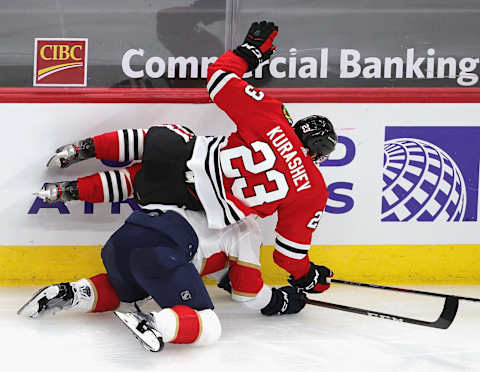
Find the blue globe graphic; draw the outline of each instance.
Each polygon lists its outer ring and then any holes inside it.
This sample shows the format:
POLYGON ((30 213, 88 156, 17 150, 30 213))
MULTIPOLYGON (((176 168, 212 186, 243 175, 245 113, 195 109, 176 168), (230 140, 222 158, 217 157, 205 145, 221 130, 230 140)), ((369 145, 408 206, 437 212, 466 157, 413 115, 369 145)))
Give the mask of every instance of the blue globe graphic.
POLYGON ((463 176, 454 160, 444 151, 437 146, 426 141, 414 138, 398 138, 384 142, 384 158, 381 221, 462 221, 465 215, 466 203, 466 195, 465 182, 463 176))

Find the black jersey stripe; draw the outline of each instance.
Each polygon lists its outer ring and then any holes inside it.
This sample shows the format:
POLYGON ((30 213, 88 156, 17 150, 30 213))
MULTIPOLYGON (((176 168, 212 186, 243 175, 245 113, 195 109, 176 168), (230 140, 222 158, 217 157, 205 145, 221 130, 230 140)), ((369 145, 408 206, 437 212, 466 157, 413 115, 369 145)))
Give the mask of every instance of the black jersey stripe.
POLYGON ((224 73, 220 74, 210 87, 208 91, 210 96, 211 93, 215 88, 223 79, 227 74, 228 76, 229 72, 222 72, 224 73))
POLYGON ((113 187, 110 172, 106 171, 108 172, 104 172, 106 177, 108 187, 109 197, 109 201, 112 202, 113 200, 113 187))
POLYGON ((134 130, 133 131, 134 149, 134 159, 137 160, 139 159, 138 146, 138 130, 136 129, 134 130))
POLYGON ((181 128, 193 135, 195 136, 195 134, 192 130, 187 127, 183 126, 181 126, 181 128))
POLYGON ((294 253, 303 254, 307 254, 309 250, 310 249, 304 249, 306 250, 295 248, 284 243, 279 241, 277 237, 275 240, 275 242, 276 244, 281 247, 285 249, 294 253))
MULTIPOLYGON (((217 184, 221 193, 224 201, 225 199, 225 203, 229 209, 230 212, 232 216, 235 220, 230 222, 229 224, 234 223, 240 220, 240 218, 236 212, 228 203, 225 195, 223 191, 221 175, 219 164, 220 159, 219 158, 219 146, 217 146, 217 147, 214 151, 214 157, 215 161, 214 162, 216 177, 217 184)), ((222 137, 222 142, 224 138, 225 137, 222 137)))
POLYGON ((205 170, 211 184, 214 190, 216 198, 218 202, 222 209, 225 224, 228 225, 230 224, 227 217, 226 213, 225 208, 219 196, 213 180, 211 174, 209 164, 211 149, 215 144, 218 140, 217 138, 217 140, 210 142, 208 146, 206 159, 205 160, 205 170))
POLYGON ((129 145, 128 134, 128 130, 124 129, 123 131, 124 143, 124 150, 125 156, 124 160, 126 161, 130 160, 129 157, 129 145))
POLYGON ((119 201, 122 201, 123 199, 123 189, 121 181, 121 176, 119 171, 114 171, 115 177, 117 181, 117 185, 119 194, 119 201))

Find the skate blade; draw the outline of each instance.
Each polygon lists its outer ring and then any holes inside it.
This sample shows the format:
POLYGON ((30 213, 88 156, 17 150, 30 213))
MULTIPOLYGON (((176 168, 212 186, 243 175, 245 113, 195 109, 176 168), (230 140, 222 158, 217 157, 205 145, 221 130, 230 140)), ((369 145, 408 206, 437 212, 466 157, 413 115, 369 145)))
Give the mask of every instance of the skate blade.
POLYGON ((44 291, 49 287, 47 286, 40 289, 36 292, 34 294, 29 301, 25 304, 17 311, 17 315, 19 315, 30 318, 34 319, 38 318, 40 314, 38 312, 39 310, 38 303, 37 299, 39 298, 43 291, 44 291), (34 304, 35 302, 35 306, 34 308, 34 304))
POLYGON ((162 350, 164 345, 160 334, 159 334, 153 329, 147 331, 141 334, 137 329, 138 321, 127 313, 115 312, 114 313, 131 332, 145 349, 152 352, 158 352, 162 350))

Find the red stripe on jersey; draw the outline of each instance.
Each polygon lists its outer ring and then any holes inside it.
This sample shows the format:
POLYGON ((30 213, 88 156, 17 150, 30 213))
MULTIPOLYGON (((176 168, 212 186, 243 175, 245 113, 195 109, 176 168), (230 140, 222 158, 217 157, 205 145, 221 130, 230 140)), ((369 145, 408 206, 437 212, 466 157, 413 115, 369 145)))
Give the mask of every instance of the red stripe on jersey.
POLYGON ((179 319, 177 336, 170 342, 177 344, 188 344, 192 343, 197 340, 200 332, 200 320, 198 315, 196 311, 189 307, 184 305, 176 305, 171 308, 177 315, 179 319))
POLYGON ((94 285, 96 291, 97 297, 95 306, 92 312, 99 312, 112 311, 118 308, 120 301, 118 296, 115 290, 109 281, 106 274, 99 274, 89 279, 94 285))
POLYGON ((202 276, 207 275, 211 273, 216 272, 225 268, 226 267, 227 259, 226 254, 223 252, 217 252, 206 259, 201 271, 200 275, 202 276))
POLYGON ((229 276, 233 290, 237 292, 241 292, 255 295, 261 290, 263 286, 263 282, 260 270, 256 268, 241 265, 235 262, 231 266, 229 276))
POLYGON ((101 159, 119 161, 119 145, 118 134, 115 130, 115 132, 110 132, 99 135, 93 137, 95 148, 96 158, 101 159))
POLYGON ((193 135, 193 134, 187 131, 181 126, 174 124, 166 124, 171 126, 177 130, 181 133, 187 136, 188 136, 189 140, 193 135))
POLYGON ((98 173, 85 177, 78 178, 78 185, 77 183, 79 194, 79 200, 95 203, 104 202, 104 194, 102 182, 99 174, 98 173))
POLYGON ((298 279, 306 275, 309 270, 310 266, 310 262, 308 254, 301 260, 291 258, 282 254, 276 250, 274 250, 273 255, 273 259, 276 264, 291 274, 295 278, 293 279, 298 279))
MULTIPOLYGON (((267 216, 268 215, 263 215, 259 213, 254 209, 250 207, 245 204, 240 200, 233 195, 230 191, 225 190, 225 195, 226 199, 230 201, 246 216, 253 214, 257 215, 263 218, 267 216)), ((225 183, 225 176, 224 178, 223 177, 225 183)))

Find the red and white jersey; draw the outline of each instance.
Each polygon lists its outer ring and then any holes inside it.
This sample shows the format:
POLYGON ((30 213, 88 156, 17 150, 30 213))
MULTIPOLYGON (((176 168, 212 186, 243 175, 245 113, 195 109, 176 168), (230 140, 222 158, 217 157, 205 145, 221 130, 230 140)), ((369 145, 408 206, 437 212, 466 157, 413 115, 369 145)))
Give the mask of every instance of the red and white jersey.
POLYGON ((206 276, 219 281, 228 270, 232 291, 232 299, 250 308, 258 310, 262 309, 270 302, 272 294, 271 288, 263 282, 260 265, 260 249, 262 242, 262 234, 254 216, 249 216, 235 224, 230 225, 222 229, 212 229, 208 227, 206 216, 203 212, 189 210, 170 205, 157 205, 151 204, 144 207, 146 209, 172 210, 178 213, 188 221, 194 230, 198 238, 198 249, 191 261, 201 276, 206 276))
MULTIPOLYGON (((236 124, 237 130, 228 137, 198 137, 192 159, 187 164, 194 173, 196 190, 206 211, 210 227, 219 228, 236 222, 250 214, 266 217, 277 211, 278 219, 276 229, 275 250, 287 259, 308 261, 307 253, 310 247, 312 235, 324 210, 328 196, 327 188, 320 172, 309 156, 305 154, 302 144, 293 129, 290 117, 282 103, 270 97, 241 79, 247 68, 246 62, 229 50, 217 60, 209 69, 207 87, 211 98, 236 124)), ((301 272, 293 276, 300 276, 305 273, 306 265, 302 266, 301 272)))

